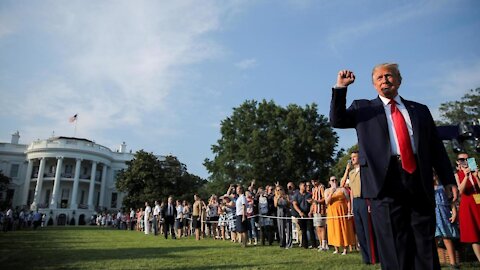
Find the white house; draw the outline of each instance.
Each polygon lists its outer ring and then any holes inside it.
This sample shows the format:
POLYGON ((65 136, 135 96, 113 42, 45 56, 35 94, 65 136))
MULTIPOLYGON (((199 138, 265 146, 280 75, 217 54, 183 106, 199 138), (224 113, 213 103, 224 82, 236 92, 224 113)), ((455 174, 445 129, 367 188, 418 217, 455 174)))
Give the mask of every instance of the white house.
POLYGON ((11 201, 12 206, 26 209, 37 210, 53 218, 55 224, 64 224, 74 218, 77 225, 83 220, 88 223, 90 216, 101 209, 114 210, 120 209, 124 194, 116 190, 115 185, 116 176, 120 170, 126 168, 126 161, 133 159, 133 154, 127 151, 125 142, 115 151, 86 139, 67 137, 55 137, 44 140, 37 140, 28 145, 18 143, 20 136, 18 131, 12 135, 11 143, 0 143, 0 170, 12 179, 11 183, 7 191, 0 194, 0 200, 11 201))

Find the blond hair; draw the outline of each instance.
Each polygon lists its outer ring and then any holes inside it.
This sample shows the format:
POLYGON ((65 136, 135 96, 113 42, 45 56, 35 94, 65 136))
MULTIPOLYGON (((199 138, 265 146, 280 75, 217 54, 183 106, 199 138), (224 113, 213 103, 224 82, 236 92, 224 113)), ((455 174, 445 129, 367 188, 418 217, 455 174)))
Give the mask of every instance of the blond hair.
POLYGON ((402 78, 401 74, 399 70, 399 65, 396 63, 380 63, 382 64, 377 64, 372 70, 372 83, 373 81, 373 76, 375 71, 380 68, 386 68, 393 72, 394 74, 398 76, 400 82, 401 84, 402 78))

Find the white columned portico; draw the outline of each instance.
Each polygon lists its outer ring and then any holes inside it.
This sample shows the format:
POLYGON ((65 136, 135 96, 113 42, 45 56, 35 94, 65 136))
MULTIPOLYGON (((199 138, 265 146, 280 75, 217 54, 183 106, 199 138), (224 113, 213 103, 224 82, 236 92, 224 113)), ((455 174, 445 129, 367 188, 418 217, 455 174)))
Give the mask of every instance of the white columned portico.
POLYGON ((101 181, 101 187, 100 191, 99 206, 101 207, 105 207, 105 201, 104 203, 105 194, 106 184, 107 166, 106 164, 103 164, 102 176, 101 181))
POLYGON ((44 172, 45 168, 46 158, 42 157, 40 160, 40 164, 38 173, 37 182, 34 195, 34 199, 31 208, 33 209, 31 210, 36 210, 40 200, 41 199, 40 196, 42 189, 43 180, 44 176, 44 172))
POLYGON ((92 161, 91 173, 89 190, 88 199, 88 206, 90 210, 93 210, 94 208, 93 200, 94 198, 94 191, 95 183, 96 171, 97 163, 96 161, 92 161))
POLYGON ((77 197, 79 182, 80 172, 82 159, 76 159, 75 171, 73 187, 71 201, 70 206, 72 209, 76 209, 78 208, 77 197))
POLYGON ((33 167, 33 162, 30 158, 28 161, 27 172, 25 177, 24 186, 21 203, 23 204, 21 205, 27 205, 28 203, 28 194, 29 192, 31 179, 33 167))
POLYGON ((56 209, 57 207, 57 199, 59 191, 61 179, 61 173, 63 161, 63 157, 57 157, 57 163, 55 175, 53 190, 51 199, 50 204, 50 209, 56 209))

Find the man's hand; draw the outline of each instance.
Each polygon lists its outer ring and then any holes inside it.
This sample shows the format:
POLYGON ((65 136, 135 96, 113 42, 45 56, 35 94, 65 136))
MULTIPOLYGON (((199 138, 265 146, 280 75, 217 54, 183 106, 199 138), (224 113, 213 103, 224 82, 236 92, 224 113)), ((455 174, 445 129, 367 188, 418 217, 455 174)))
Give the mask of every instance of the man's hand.
POLYGON ((452 202, 455 202, 457 200, 458 196, 458 187, 455 185, 448 185, 444 187, 447 194, 447 196, 452 198, 452 202))
POLYGON ((348 70, 342 70, 338 72, 337 79, 336 87, 346 87, 351 84, 355 81, 355 76, 353 72, 348 70))

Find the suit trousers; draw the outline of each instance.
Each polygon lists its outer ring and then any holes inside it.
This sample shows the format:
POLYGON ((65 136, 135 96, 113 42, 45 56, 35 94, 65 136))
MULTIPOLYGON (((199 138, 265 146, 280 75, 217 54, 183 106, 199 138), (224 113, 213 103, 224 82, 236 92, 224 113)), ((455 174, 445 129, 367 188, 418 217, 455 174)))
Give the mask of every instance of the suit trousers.
POLYGON ((355 226, 356 234, 360 245, 360 249, 362 256, 363 262, 366 264, 374 264, 378 262, 378 256, 376 240, 371 221, 370 213, 368 211, 368 207, 366 199, 360 198, 353 198, 353 210, 355 226))
POLYGON ((153 231, 155 236, 158 235, 158 217, 159 216, 155 215, 154 214, 152 223, 153 227, 153 231))
POLYGON ((169 215, 165 216, 164 231, 164 235, 166 240, 168 237, 168 232, 170 231, 172 239, 174 239, 176 238, 174 228, 174 216, 167 216, 169 215))
POLYGON ((371 200, 371 211, 374 228, 377 239, 380 262, 383 270, 398 269, 406 270, 417 269, 440 269, 439 261, 434 238, 436 220, 434 206, 428 198, 417 169, 412 175, 402 170, 401 163, 396 157, 392 157, 390 163, 384 185, 378 197, 371 200))

